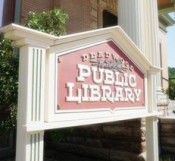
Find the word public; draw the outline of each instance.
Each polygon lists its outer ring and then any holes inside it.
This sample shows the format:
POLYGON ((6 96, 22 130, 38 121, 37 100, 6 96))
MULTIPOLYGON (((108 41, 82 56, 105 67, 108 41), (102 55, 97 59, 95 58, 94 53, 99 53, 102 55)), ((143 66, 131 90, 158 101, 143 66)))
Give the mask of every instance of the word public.
POLYGON ((133 73, 121 73, 117 71, 110 70, 108 69, 98 68, 95 66, 89 66, 81 64, 77 64, 78 74, 79 75, 75 78, 77 82, 67 82, 66 83, 67 92, 66 101, 71 101, 79 103, 86 102, 100 101, 104 102, 108 101, 113 103, 119 101, 124 101, 126 102, 131 101, 132 103, 140 101, 141 91, 142 93, 141 89, 137 89, 136 86, 137 86, 136 75, 133 73), (91 79, 93 83, 89 84, 85 83, 88 78, 92 78, 91 79), (81 86, 78 88, 75 87, 75 83, 79 83, 78 82, 81 82, 81 86))

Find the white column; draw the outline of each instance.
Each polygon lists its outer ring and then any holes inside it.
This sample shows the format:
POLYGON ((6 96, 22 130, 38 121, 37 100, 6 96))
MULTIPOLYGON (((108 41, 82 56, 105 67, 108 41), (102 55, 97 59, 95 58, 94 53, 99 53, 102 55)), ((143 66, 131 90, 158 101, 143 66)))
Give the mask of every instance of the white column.
MULTIPOLYGON (((158 11, 157 0, 146 0, 145 3, 145 21, 147 24, 146 28, 145 28, 147 35, 146 33, 147 51, 149 56, 148 58, 152 63, 154 65, 158 67, 160 67, 160 57, 159 40, 159 33, 158 16, 158 11)), ((161 76, 159 72, 156 77, 156 85, 158 90, 161 90, 161 76)))
POLYGON ((118 16, 119 24, 122 28, 128 35, 132 40, 145 55, 145 41, 144 43, 145 38, 144 29, 145 25, 144 20, 144 9, 143 11, 144 5, 144 1, 142 0, 118 0, 118 16))
MULTIPOLYGON (((157 2, 157 0, 118 0, 118 10, 119 24, 128 35, 134 42, 147 58, 151 61, 153 65, 160 66, 160 58, 158 38, 158 29, 159 31, 158 25, 157 2)), ((146 160, 149 161, 159 161, 158 150, 158 134, 157 117, 149 117, 151 118, 146 118, 146 142, 147 146, 146 155, 147 153, 146 160)), ((149 99, 148 106, 148 112, 152 112, 157 111, 156 98, 156 85, 159 86, 160 84, 160 75, 158 75, 156 80, 156 76, 152 73, 148 73, 148 94, 149 92, 148 99, 149 99)))
MULTIPOLYGON (((158 118, 156 117, 147 117, 146 120, 146 155, 146 160, 149 161, 159 161, 159 157, 158 142, 158 118)), ((153 112, 157 111, 156 98, 156 74, 150 71, 149 73, 148 71, 148 94, 148 112, 153 112)))
POLYGON ((20 54, 19 77, 18 107, 17 126, 17 144, 16 161, 43 161, 43 141, 44 131, 37 131, 32 133, 26 132, 26 126, 28 125, 44 123, 44 104, 45 70, 45 65, 46 49, 38 46, 30 45, 25 45, 20 48, 20 54))
MULTIPOLYGON (((143 53, 147 58, 149 60, 155 65, 159 67, 160 67, 160 56, 159 47, 158 34, 159 30, 158 23, 158 18, 157 1, 155 0, 118 0, 118 12, 119 24, 122 28, 143 53)), ((161 79, 160 74, 157 74, 157 88, 161 90, 161 79)))

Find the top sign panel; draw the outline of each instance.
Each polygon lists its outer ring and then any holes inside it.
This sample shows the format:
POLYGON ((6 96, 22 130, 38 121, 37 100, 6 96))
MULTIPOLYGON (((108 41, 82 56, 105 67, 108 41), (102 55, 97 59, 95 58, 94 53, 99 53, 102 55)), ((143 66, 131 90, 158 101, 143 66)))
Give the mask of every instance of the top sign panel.
POLYGON ((57 57, 57 110, 70 110, 99 109, 108 108, 112 110, 119 108, 126 108, 145 107, 145 94, 144 75, 138 68, 125 54, 112 40, 95 45, 79 50, 68 53, 57 57))

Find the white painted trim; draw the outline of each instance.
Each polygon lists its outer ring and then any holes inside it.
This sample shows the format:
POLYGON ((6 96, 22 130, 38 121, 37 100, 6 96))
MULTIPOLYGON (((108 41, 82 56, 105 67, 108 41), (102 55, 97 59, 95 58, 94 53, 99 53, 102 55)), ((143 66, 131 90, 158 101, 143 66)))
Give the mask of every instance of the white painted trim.
MULTIPOLYGON (((149 71, 150 67, 158 69, 156 70, 161 70, 161 68, 158 68, 152 65, 150 61, 142 54, 140 50, 122 29, 121 27, 117 26, 106 28, 89 31, 70 35, 62 36, 58 37, 41 32, 18 25, 14 24, 11 24, 7 26, 0 29, 0 31, 4 33, 6 38, 8 38, 16 41, 23 38, 27 38, 32 40, 36 40, 39 42, 46 43, 49 45, 45 48, 47 48, 51 45, 53 49, 54 47, 55 46, 60 45, 64 47, 65 44, 68 45, 72 43, 77 44, 77 42, 80 46, 79 40, 80 42, 81 40, 83 45, 85 40, 86 43, 90 38, 91 42, 91 43, 98 42, 99 38, 101 40, 105 38, 106 39, 111 38, 115 40, 115 42, 118 42, 122 48, 126 48, 125 50, 130 56, 135 58, 138 62, 142 62, 142 65, 149 71), (136 55, 134 55, 135 52, 140 54, 136 55), (128 49, 127 46, 131 46, 128 49)), ((20 46, 19 42, 17 46, 20 46)), ((52 54, 52 49, 51 52, 52 54)))
MULTIPOLYGON (((125 39, 129 39, 124 34, 123 36, 125 37, 121 45, 120 38, 106 34, 105 35, 98 37, 97 35, 95 42, 91 42, 95 40, 93 39, 95 38, 81 39, 75 46, 75 42, 71 42, 66 44, 61 44, 57 46, 54 46, 49 49, 48 58, 49 69, 47 77, 48 78, 47 85, 48 83, 47 91, 46 98, 49 98, 48 99, 45 112, 45 121, 47 122, 64 121, 69 120, 73 120, 77 118, 82 119, 90 119, 88 118, 94 119, 99 116, 100 117, 107 117, 115 115, 123 115, 124 113, 128 113, 128 115, 135 113, 136 114, 142 113, 146 113, 148 109, 147 104, 148 106, 147 99, 147 70, 151 69, 150 68, 149 66, 143 66, 143 60, 139 61, 135 60, 137 56, 141 54, 141 52, 137 49, 133 51, 132 46, 133 48, 133 43, 126 44, 126 43, 125 39), (121 108, 123 107, 118 107, 114 110, 112 110, 108 108, 98 109, 98 106, 96 109, 86 110, 63 110, 57 111, 57 100, 56 102, 57 96, 57 57, 71 52, 83 49, 89 47, 97 45, 109 41, 113 41, 125 54, 138 68, 143 73, 145 77, 144 81, 145 85, 145 106, 132 108, 134 107, 121 108), (129 52, 129 54, 123 49, 126 49, 126 47, 129 52), (130 54, 134 51, 135 55, 128 55, 130 54)), ((117 31, 114 33, 117 34, 117 31)))
POLYGON ((97 118, 93 120, 94 119, 85 119, 71 120, 56 122, 47 123, 39 124, 27 125, 23 126, 26 128, 26 131, 30 132, 44 130, 54 129, 70 127, 79 126, 81 126, 93 124, 105 123, 119 121, 132 119, 141 118, 145 117, 146 118, 158 116, 160 114, 157 112, 153 112, 155 113, 147 113, 133 114, 127 115, 111 116, 107 117, 97 118))
POLYGON ((13 32, 14 35, 11 35, 10 39, 15 40, 11 38, 15 38, 16 34, 15 32, 17 31, 22 31, 20 32, 22 33, 18 32, 18 33, 21 37, 25 37, 30 36, 28 35, 35 36, 33 35, 40 37, 42 37, 46 39, 54 40, 58 38, 57 36, 52 35, 39 31, 32 29, 16 24, 12 23, 13 24, 10 24, 4 27, 0 28, 0 31, 3 33, 9 33, 13 32), (25 35, 21 35, 24 33, 28 34, 27 35, 27 36, 25 35))
POLYGON ((43 139, 44 131, 34 132, 29 134, 24 127, 26 124, 31 125, 38 123, 40 124, 44 123, 44 106, 43 102, 44 98, 44 89, 45 67, 44 69, 45 63, 45 49, 35 46, 25 45, 20 48, 20 56, 19 81, 18 104, 17 126, 17 130, 16 161, 22 160, 25 161, 32 161, 36 160, 39 161, 43 161, 43 139))
POLYGON ((12 46, 19 47, 26 45, 26 44, 31 45, 34 47, 41 47, 45 49, 49 48, 51 46, 47 43, 43 42, 39 42, 39 41, 28 38, 22 38, 20 39, 19 39, 15 41, 12 42, 12 46))

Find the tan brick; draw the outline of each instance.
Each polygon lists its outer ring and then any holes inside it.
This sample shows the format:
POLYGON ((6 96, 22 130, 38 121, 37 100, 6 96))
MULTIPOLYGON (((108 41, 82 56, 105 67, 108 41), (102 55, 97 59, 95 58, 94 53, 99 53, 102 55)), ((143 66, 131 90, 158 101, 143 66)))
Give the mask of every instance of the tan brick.
POLYGON ((69 19, 67 25, 67 32, 68 34, 73 33, 81 32, 90 30, 90 1, 88 0, 60 0, 60 7, 65 10, 65 12, 69 15, 69 19))

